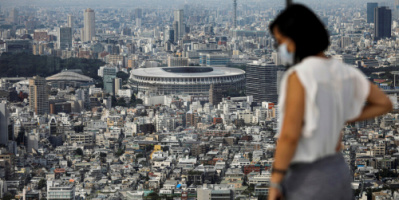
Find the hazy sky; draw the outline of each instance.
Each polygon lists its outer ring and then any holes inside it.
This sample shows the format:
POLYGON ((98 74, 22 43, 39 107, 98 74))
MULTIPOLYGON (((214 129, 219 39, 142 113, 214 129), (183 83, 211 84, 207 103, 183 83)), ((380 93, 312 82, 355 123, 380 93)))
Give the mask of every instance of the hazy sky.
MULTIPOLYGON (((202 1, 194 0, 0 0, 0 6, 4 8, 9 7, 29 6, 48 7, 57 7, 61 6, 72 7, 83 7, 81 8, 90 7, 104 7, 119 8, 150 7, 162 6, 166 5, 169 7, 176 7, 184 5, 185 3, 190 4, 203 4, 207 6, 211 6, 221 4, 231 4, 233 0, 200 0, 202 1)), ((339 2, 344 4, 347 3, 360 3, 362 4, 371 1, 382 3, 385 2, 393 2, 393 0, 328 0, 292 0, 295 2, 300 2, 306 4, 310 4, 314 3, 322 5, 324 3, 337 3, 339 2)), ((285 0, 237 0, 239 4, 249 4, 253 3, 268 4, 285 3, 285 0)))

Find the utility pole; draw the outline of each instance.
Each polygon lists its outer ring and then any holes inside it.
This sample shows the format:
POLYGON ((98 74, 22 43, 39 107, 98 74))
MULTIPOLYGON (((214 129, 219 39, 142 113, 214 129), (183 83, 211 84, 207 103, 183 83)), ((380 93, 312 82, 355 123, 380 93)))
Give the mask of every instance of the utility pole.
POLYGON ((290 6, 292 4, 292 0, 286 0, 286 7, 290 6))

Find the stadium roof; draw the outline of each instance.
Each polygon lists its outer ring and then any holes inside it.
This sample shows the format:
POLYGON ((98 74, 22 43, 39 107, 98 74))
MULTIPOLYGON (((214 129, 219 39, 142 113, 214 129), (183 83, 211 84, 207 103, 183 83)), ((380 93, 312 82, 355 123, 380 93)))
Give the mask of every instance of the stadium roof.
POLYGON ((70 71, 63 71, 59 73, 52 76, 46 78, 47 81, 71 81, 88 82, 93 82, 93 79, 87 76, 82 75, 78 73, 70 71))
POLYGON ((199 66, 194 67, 190 66, 191 67, 166 67, 158 68, 160 67, 152 68, 141 68, 133 70, 131 73, 136 76, 150 77, 171 78, 188 78, 193 77, 197 78, 208 77, 219 77, 228 76, 241 75, 245 74, 245 71, 236 68, 224 67, 197 67, 199 66))

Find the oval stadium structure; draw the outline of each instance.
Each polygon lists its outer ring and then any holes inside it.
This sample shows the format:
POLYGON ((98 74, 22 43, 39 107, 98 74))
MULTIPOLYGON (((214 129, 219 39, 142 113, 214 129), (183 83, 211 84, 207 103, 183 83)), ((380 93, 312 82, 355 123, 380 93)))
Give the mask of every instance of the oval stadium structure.
POLYGON ((130 77, 130 81, 132 88, 142 92, 149 91, 155 91, 159 94, 167 95, 170 94, 209 95, 210 84, 213 84, 215 88, 232 89, 241 90, 245 88, 245 71, 236 68, 222 67, 207 67, 191 66, 189 67, 173 67, 151 68, 140 68, 131 71, 130 77))
POLYGON ((82 86, 82 85, 93 84, 93 79, 89 77, 72 71, 64 70, 64 71, 46 78, 47 83, 48 83, 53 87, 65 89, 67 86, 76 88, 82 86))

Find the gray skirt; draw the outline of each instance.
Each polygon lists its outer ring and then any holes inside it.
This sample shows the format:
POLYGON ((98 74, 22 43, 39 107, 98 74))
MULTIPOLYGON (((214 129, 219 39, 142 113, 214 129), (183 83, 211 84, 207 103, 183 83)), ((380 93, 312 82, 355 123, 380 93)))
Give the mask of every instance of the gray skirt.
POLYGON ((341 153, 338 153, 333 155, 323 158, 311 163, 295 164, 291 165, 286 176, 282 182, 283 195, 285 200, 351 200, 355 198, 351 187, 351 178, 350 171, 341 153))

